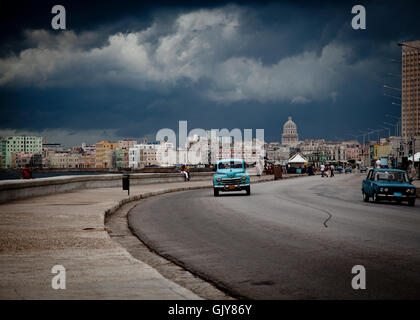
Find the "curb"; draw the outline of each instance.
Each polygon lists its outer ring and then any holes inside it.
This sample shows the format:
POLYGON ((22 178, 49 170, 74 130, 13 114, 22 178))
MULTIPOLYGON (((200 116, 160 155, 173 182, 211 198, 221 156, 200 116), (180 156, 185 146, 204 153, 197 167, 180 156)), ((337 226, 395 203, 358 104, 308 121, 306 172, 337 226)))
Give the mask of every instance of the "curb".
POLYGON ((182 187, 166 189, 161 190, 153 192, 149 192, 143 193, 129 197, 119 201, 116 205, 106 210, 104 214, 104 224, 105 226, 105 221, 107 217, 111 215, 117 211, 123 206, 131 202, 140 200, 159 195, 167 193, 170 193, 182 191, 196 190, 201 189, 212 188, 212 186, 191 186, 189 187, 182 187))

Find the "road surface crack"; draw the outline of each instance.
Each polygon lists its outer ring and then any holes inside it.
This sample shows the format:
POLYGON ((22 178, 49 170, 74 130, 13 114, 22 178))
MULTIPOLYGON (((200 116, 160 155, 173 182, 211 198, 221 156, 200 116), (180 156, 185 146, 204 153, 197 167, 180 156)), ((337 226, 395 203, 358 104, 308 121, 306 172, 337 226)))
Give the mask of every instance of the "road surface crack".
POLYGON ((323 226, 324 224, 325 228, 328 228, 327 222, 331 219, 332 219, 332 214, 327 210, 315 207, 307 204, 300 201, 294 200, 290 198, 281 197, 280 195, 275 195, 279 198, 283 200, 292 202, 298 205, 304 206, 321 212, 327 215, 327 217, 323 222, 323 226))

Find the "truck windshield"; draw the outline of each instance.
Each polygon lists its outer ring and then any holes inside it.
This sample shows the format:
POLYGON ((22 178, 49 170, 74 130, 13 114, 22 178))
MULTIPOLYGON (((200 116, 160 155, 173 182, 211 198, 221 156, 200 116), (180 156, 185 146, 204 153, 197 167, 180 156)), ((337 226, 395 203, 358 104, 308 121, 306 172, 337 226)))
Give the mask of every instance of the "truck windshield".
POLYGON ((224 162, 220 162, 218 165, 218 169, 234 169, 243 168, 243 165, 241 161, 228 161, 224 162))
POLYGON ((376 172, 375 175, 375 181, 390 181, 403 182, 407 182, 408 180, 406 173, 402 172, 384 171, 382 172, 376 172))

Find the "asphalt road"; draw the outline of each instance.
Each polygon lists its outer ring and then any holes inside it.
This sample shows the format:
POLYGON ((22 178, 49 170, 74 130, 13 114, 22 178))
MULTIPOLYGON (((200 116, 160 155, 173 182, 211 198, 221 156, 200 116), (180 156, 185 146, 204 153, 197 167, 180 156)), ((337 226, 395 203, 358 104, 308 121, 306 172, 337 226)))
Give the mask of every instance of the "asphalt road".
POLYGON ((341 175, 333 178, 322 178, 318 176, 284 180, 252 185, 252 196, 235 193, 214 197, 211 189, 176 193, 150 198, 134 208, 129 215, 129 224, 134 233, 148 245, 160 254, 213 282, 235 296, 250 299, 420 299, 420 206, 418 201, 415 208, 402 204, 362 202, 361 190, 362 175, 357 174, 341 175), (366 270, 366 290, 354 290, 350 284, 354 275, 350 272, 355 265, 363 265, 366 270))

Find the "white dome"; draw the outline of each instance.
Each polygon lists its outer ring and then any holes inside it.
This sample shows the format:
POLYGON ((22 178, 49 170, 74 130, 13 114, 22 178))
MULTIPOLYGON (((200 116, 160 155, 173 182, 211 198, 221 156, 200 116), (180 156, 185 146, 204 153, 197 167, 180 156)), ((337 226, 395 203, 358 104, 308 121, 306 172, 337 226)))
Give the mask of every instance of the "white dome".
POLYGON ((283 129, 295 129, 297 132, 297 127, 295 123, 292 121, 292 117, 289 116, 288 119, 288 121, 284 123, 283 129))
POLYGON ((296 124, 292 121, 292 117, 290 115, 287 122, 283 125, 282 144, 285 145, 296 145, 299 141, 296 124))

